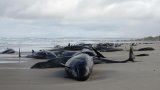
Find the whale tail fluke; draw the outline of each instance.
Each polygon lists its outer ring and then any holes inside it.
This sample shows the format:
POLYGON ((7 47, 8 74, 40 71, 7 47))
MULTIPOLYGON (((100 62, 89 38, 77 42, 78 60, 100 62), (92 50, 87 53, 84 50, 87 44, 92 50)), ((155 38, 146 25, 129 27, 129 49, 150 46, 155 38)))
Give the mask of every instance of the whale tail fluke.
POLYGON ((127 61, 136 62, 134 61, 135 57, 135 56, 133 52, 133 48, 134 47, 130 46, 129 57, 127 61))

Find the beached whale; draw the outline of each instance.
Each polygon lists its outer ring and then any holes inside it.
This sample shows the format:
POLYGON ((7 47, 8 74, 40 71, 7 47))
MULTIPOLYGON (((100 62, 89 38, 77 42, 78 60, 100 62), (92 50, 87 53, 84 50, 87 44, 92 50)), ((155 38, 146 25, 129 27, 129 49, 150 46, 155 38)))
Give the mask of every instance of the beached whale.
POLYGON ((50 60, 46 62, 40 62, 32 66, 31 68, 48 68, 61 67, 65 67, 65 70, 69 77, 73 78, 80 81, 83 81, 88 79, 92 71, 94 63, 93 62, 93 57, 88 55, 89 54, 84 53, 84 50, 83 53, 78 53, 72 57, 70 58, 68 58, 68 60, 65 58, 58 58, 50 60), (66 64, 63 64, 64 63, 66 64))
POLYGON ((66 56, 64 55, 63 57, 63 55, 59 57, 53 58, 47 61, 43 62, 39 62, 35 64, 31 67, 32 69, 35 68, 43 69, 45 68, 49 68, 64 67, 59 63, 64 63, 64 64, 71 58, 80 54, 86 54, 92 57, 93 57, 94 64, 109 63, 125 63, 130 62, 128 61, 134 62, 134 58, 135 58, 133 51, 133 49, 131 46, 129 54, 129 58, 128 59, 123 61, 119 61, 111 60, 107 58, 95 49, 93 48, 92 47, 93 51, 92 51, 88 49, 87 51, 87 49, 77 52, 72 53, 71 56, 67 56, 68 54, 66 56))
POLYGON ((96 45, 95 49, 101 52, 110 52, 119 51, 123 51, 123 49, 117 47, 119 47, 123 44, 113 43, 100 43, 96 45))
POLYGON ((69 57, 60 57, 62 58, 57 58, 51 59, 47 61, 43 62, 39 62, 35 64, 30 68, 32 69, 39 69, 52 68, 65 67, 60 63, 65 63, 71 58, 69 57))
POLYGON ((89 50, 85 49, 84 49, 80 51, 63 51, 59 56, 58 54, 56 58, 51 58, 50 60, 43 62, 39 62, 33 65, 31 68, 40 68, 41 69, 48 68, 63 67, 60 63, 65 63, 71 58, 78 55, 83 53, 84 54, 88 54, 90 56, 97 56, 94 52, 88 49, 89 50))
POLYGON ((1 54, 11 54, 16 52, 14 49, 8 48, 7 49, 1 52, 1 54))
POLYGON ((135 56, 133 52, 133 47, 131 45, 129 52, 129 58, 127 60, 119 61, 111 60, 105 57, 99 52, 95 49, 93 47, 93 49, 98 56, 102 56, 100 57, 95 57, 94 59, 95 61, 99 60, 104 62, 105 63, 123 63, 132 62, 136 62, 134 61, 135 57, 135 56))
POLYGON ((93 57, 92 57, 87 54, 82 54, 84 53, 80 54, 79 54, 71 58, 64 64, 65 70, 68 76, 75 79, 79 81, 84 81, 88 79, 93 69, 93 65, 94 65, 93 61, 93 57))
POLYGON ((156 50, 154 48, 150 47, 144 47, 146 48, 141 48, 137 50, 139 51, 151 51, 156 50))
POLYGON ((96 55, 96 57, 94 54, 92 55, 90 50, 85 50, 77 53, 73 55, 73 57, 67 59, 63 58, 55 58, 50 60, 46 62, 40 62, 32 66, 31 68, 50 68, 61 67, 65 67, 65 70, 68 76, 75 79, 76 80, 80 81, 84 81, 88 79, 91 74, 92 70, 93 70, 93 66, 95 62, 96 61, 98 60, 103 62, 106 63, 125 63, 130 62, 128 61, 134 62, 134 59, 135 57, 133 53, 133 48, 131 47, 130 46, 129 57, 127 60, 122 61, 118 61, 110 60, 104 57, 101 53, 96 50, 97 49, 92 48, 96 55), (91 53, 88 53, 89 52, 91 53))
POLYGON ((138 57, 149 56, 149 54, 140 54, 136 55, 136 57, 138 57))
POLYGON ((43 59, 47 59, 56 58, 57 56, 55 53, 43 50, 41 50, 38 52, 34 52, 34 50, 32 50, 32 55, 29 55, 25 57, 30 58, 43 59))

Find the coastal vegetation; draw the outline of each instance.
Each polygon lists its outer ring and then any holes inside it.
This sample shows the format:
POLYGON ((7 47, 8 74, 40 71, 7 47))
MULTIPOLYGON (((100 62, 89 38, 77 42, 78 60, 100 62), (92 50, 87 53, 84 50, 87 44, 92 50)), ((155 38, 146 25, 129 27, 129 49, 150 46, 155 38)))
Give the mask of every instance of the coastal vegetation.
POLYGON ((140 41, 160 41, 160 36, 147 36, 149 37, 146 37, 142 38, 136 40, 140 41))

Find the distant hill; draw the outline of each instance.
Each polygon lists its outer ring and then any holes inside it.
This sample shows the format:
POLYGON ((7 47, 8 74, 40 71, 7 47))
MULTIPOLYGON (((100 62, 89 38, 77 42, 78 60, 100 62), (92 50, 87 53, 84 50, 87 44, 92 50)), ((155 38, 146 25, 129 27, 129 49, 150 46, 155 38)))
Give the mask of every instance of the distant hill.
POLYGON ((150 36, 148 37, 143 38, 139 39, 136 40, 140 41, 160 41, 160 36, 154 36, 156 37, 150 36))

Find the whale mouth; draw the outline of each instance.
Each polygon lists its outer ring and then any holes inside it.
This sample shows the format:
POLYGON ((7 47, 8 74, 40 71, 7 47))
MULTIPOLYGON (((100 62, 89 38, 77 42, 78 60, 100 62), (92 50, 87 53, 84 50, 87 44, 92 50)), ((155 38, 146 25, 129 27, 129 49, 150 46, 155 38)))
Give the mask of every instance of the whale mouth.
POLYGON ((80 75, 79 67, 76 67, 77 77, 81 76, 80 75))
POLYGON ((76 75, 74 75, 77 80, 78 80, 88 75, 88 71, 86 67, 83 63, 78 63, 75 68, 74 70, 74 74, 76 75))

